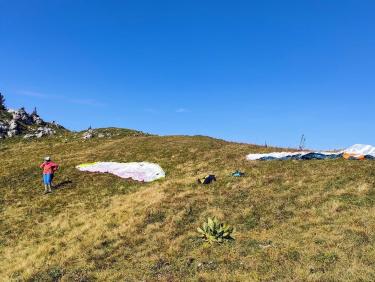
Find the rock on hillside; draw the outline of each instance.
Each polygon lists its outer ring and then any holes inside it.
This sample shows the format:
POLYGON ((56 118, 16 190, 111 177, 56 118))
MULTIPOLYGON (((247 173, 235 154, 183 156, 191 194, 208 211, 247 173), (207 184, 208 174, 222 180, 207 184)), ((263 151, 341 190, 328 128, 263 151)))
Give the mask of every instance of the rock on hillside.
MULTIPOLYGON (((50 123, 45 121, 40 117, 35 109, 31 114, 26 111, 23 107, 18 110, 7 109, 4 104, 0 104, 0 139, 11 138, 17 136, 22 136, 25 138, 38 138, 55 134, 57 130, 66 130, 65 128, 55 122, 50 123)), ((2 101, 5 101, 1 93, 2 101)))
POLYGON ((94 129, 90 127, 87 130, 80 132, 81 136, 82 139, 86 140, 94 138, 106 138, 119 137, 123 137, 127 136, 130 137, 151 136, 151 134, 143 133, 145 132, 135 130, 120 128, 115 128, 111 127, 107 128, 98 128, 94 129))

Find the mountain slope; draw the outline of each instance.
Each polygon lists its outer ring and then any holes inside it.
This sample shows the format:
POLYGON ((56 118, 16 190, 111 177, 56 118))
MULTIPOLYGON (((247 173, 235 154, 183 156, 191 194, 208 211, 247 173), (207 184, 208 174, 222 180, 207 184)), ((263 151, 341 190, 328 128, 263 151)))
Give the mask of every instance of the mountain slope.
POLYGON ((375 242, 375 162, 335 160, 320 161, 250 162, 245 160, 246 153, 265 152, 273 149, 241 144, 231 143, 206 137, 119 136, 111 139, 96 138, 84 141, 80 138, 61 139, 54 137, 32 141, 28 140, 7 140, 0 142, 0 208, 0 258, 0 280, 57 281, 187 281, 256 281, 260 280, 329 281, 374 280, 375 242), (123 180, 111 175, 82 173, 75 169, 76 164, 95 161, 147 161, 159 163, 168 174, 164 180, 146 184, 123 180), (202 224, 208 216, 215 216, 236 227, 235 241, 219 245, 208 246, 197 238, 196 228, 202 224), (38 164, 44 155, 50 155, 62 166, 55 180, 59 187, 53 194, 43 197, 38 164), (196 179, 209 173, 215 173, 219 181, 209 186, 196 185, 196 179), (245 170, 247 177, 233 178, 229 174, 237 169, 245 170))

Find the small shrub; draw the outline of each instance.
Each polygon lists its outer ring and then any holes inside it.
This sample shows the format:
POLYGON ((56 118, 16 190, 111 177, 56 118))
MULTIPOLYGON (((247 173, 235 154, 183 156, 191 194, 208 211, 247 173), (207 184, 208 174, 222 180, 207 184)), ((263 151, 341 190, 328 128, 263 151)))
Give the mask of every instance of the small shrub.
POLYGON ((197 230, 200 234, 200 237, 211 244, 214 243, 221 243, 225 241, 226 240, 231 240, 235 239, 231 236, 234 231, 234 228, 227 225, 223 223, 220 223, 217 218, 208 218, 207 222, 203 224, 202 228, 197 228, 197 230))
POLYGON ((334 253, 323 253, 321 252, 314 256, 313 255, 313 259, 317 264, 318 262, 318 268, 316 269, 312 269, 314 270, 310 272, 315 272, 317 271, 324 272, 328 270, 333 267, 338 260, 339 259, 337 255, 334 253))
POLYGON ((53 281, 59 281, 62 276, 63 276, 63 272, 61 268, 59 267, 53 267, 48 270, 48 273, 50 277, 52 280, 53 281))
POLYGON ((145 224, 147 225, 157 223, 162 223, 165 219, 166 217, 165 212, 158 210, 156 211, 149 211, 146 216, 145 220, 145 224))
POLYGON ((286 255, 287 259, 291 260, 296 262, 300 260, 301 256, 299 252, 297 250, 291 249, 293 250, 288 250, 287 254, 286 255))
POLYGON ((96 281, 95 280, 95 279, 90 273, 89 275, 89 271, 83 268, 84 269, 74 269, 65 275, 64 276, 65 281, 84 282, 96 281))

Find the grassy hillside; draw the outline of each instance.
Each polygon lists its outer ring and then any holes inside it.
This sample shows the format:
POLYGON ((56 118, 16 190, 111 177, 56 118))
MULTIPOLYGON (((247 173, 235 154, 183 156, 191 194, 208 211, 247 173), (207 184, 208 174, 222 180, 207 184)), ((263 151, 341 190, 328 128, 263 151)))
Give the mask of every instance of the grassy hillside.
POLYGON ((158 137, 154 136, 99 138, 86 141, 66 137, 38 140, 8 140, 0 142, 0 281, 275 281, 375 281, 375 162, 335 160, 318 161, 252 162, 244 160, 247 153, 273 150, 249 145, 230 143, 205 137, 158 137), (95 161, 147 161, 159 163, 168 174, 164 180, 146 184, 123 180, 114 176, 79 172, 74 168, 77 164, 95 161), (210 216, 215 216, 235 227, 235 241, 210 246, 198 239, 196 230, 210 216), (50 155, 62 166, 56 178, 57 189, 51 195, 43 195, 38 165, 44 155, 50 155), (198 186, 196 179, 209 173, 217 174, 218 181, 210 186, 198 186), (243 178, 232 178, 229 173, 239 168, 248 174, 243 178))

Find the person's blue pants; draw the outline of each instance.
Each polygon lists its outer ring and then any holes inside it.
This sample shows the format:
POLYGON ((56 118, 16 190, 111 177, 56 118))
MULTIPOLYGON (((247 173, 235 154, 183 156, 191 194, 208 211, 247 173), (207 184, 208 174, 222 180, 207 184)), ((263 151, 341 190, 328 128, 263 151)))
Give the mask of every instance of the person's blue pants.
POLYGON ((51 185, 52 183, 53 178, 53 174, 43 174, 43 181, 45 185, 51 185))

